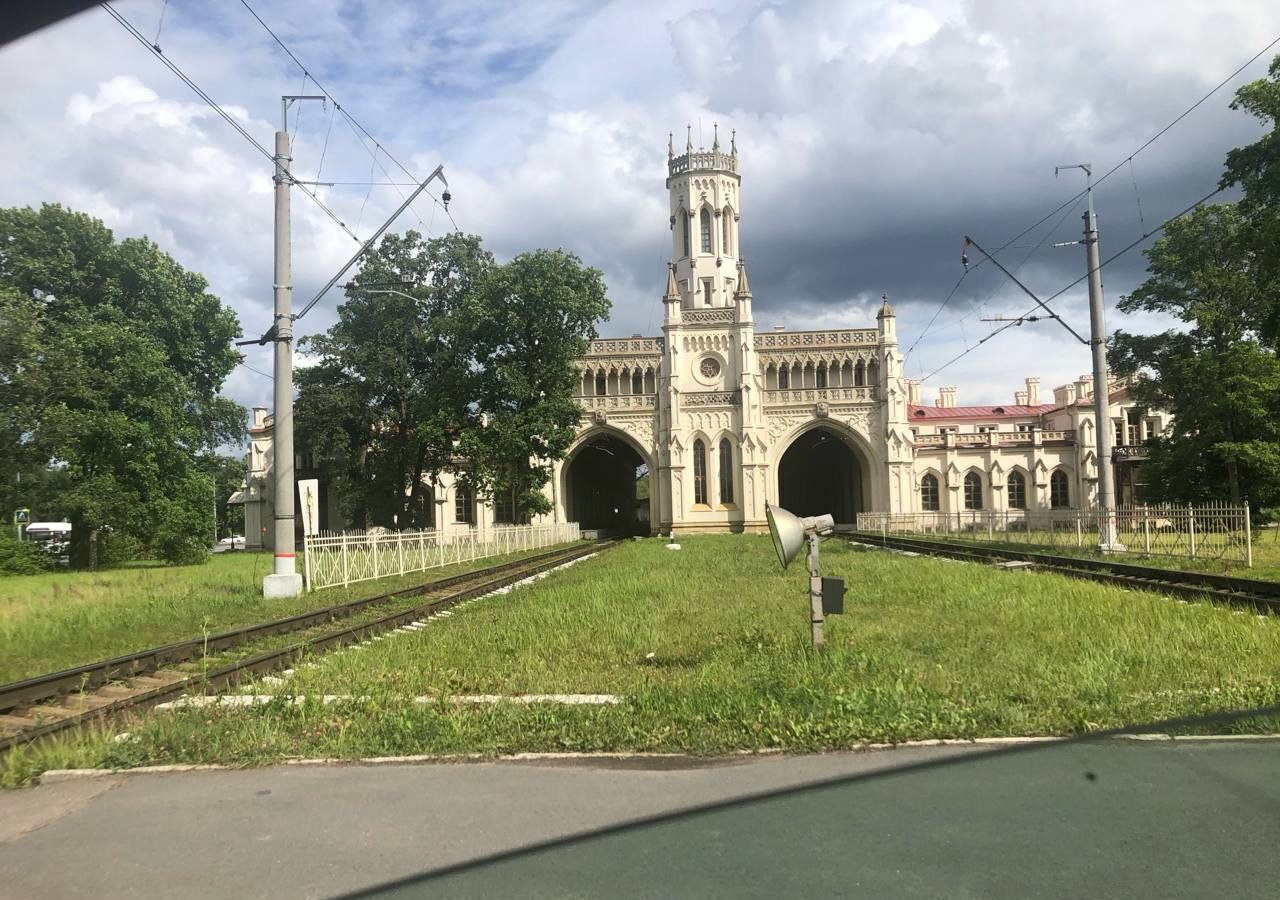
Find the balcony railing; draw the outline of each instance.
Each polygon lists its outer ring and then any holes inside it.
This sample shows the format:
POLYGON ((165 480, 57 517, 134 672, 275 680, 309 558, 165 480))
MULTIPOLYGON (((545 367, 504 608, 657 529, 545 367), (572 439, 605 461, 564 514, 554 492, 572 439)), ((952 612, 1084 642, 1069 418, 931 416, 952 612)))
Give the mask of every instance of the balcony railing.
POLYGON ((820 401, 846 403, 855 402, 872 402, 875 398, 875 387, 854 387, 803 388, 791 389, 771 389, 764 392, 766 406, 781 406, 814 403, 820 401))
POLYGON ((630 410, 649 411, 656 408, 656 394, 619 394, 600 396, 582 396, 577 398, 580 405, 587 411, 604 410, 617 410, 621 411, 630 410))

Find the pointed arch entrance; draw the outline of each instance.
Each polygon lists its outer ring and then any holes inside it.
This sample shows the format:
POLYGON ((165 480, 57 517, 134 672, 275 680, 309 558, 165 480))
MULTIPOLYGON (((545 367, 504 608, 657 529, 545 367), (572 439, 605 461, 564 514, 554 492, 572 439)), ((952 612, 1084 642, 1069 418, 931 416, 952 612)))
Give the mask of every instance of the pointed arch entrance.
POLYGON ((563 469, 565 508, 569 520, 578 522, 582 530, 594 530, 621 535, 649 534, 651 530, 650 468, 647 456, 630 440, 612 429, 600 429, 585 437, 571 454, 563 469))
POLYGON ((864 456, 842 433, 828 426, 819 426, 802 432, 789 445, 779 461, 777 471, 779 506, 799 516, 831 514, 838 524, 855 524, 858 512, 865 510, 869 487, 867 480, 869 473, 864 456))

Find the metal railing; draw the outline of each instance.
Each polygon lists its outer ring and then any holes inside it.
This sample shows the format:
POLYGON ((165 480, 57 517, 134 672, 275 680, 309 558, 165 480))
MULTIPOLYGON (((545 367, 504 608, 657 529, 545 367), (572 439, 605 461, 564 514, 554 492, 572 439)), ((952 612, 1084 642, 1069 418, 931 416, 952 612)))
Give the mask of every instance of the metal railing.
POLYGON ((577 522, 545 525, 511 525, 442 535, 432 530, 369 532, 354 530, 337 533, 330 532, 304 538, 304 573, 307 591, 421 571, 511 553, 543 548, 554 544, 580 540, 580 530, 577 522))
MULTIPOLYGON (((1034 547, 1087 549, 1098 545, 1102 518, 1097 510, 1060 509, 1056 510, 969 510, 945 512, 893 513, 858 513, 857 530, 887 534, 913 534, 989 543, 1021 544, 1034 547)), ((1116 526, 1119 542, 1127 554, 1192 559, 1215 559, 1252 566, 1251 523, 1248 504, 1213 503, 1194 505, 1124 505, 1117 510, 1116 526)))

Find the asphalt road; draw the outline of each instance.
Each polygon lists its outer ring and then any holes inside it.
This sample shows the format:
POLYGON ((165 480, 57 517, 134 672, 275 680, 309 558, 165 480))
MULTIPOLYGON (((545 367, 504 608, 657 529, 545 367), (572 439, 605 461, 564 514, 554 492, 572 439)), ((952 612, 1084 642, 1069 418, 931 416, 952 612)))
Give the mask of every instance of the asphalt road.
POLYGON ((860 897, 887 898, 1268 897, 1280 889, 1280 741, 1107 742, 1000 750, 946 747, 724 761, 522 762, 371 766, 302 766, 78 779, 0 795, 0 898, 137 897, 324 897, 365 890, 376 897, 860 897))

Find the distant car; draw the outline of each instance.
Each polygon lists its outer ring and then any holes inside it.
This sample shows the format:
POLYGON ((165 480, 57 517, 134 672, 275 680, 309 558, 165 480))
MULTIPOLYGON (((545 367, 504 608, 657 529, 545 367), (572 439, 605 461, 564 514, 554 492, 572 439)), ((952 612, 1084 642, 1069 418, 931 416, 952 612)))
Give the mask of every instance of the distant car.
POLYGON ((245 537, 238 535, 231 535, 220 539, 214 549, 214 552, 223 552, 237 550, 243 550, 245 547, 245 537))

